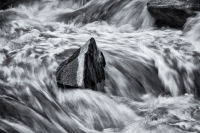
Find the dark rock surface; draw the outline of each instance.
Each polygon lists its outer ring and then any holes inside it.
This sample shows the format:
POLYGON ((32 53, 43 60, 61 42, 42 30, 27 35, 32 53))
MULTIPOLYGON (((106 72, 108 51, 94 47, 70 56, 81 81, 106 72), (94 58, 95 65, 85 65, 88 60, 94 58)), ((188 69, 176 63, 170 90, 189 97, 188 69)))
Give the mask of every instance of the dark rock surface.
POLYGON ((104 70, 105 65, 106 65, 104 57, 102 52, 98 49, 95 41, 92 37, 85 45, 80 48, 71 56, 66 60, 62 62, 58 68, 56 75, 57 82, 59 87, 64 88, 89 88, 93 90, 103 91, 103 86, 105 77, 104 70))
POLYGON ((153 17, 156 19, 156 25, 160 27, 161 26, 168 26, 176 28, 183 28, 184 25, 189 17, 193 17, 195 16, 197 11, 200 11, 200 1, 198 0, 160 0, 152 0, 147 4, 148 10, 152 16, 153 17))

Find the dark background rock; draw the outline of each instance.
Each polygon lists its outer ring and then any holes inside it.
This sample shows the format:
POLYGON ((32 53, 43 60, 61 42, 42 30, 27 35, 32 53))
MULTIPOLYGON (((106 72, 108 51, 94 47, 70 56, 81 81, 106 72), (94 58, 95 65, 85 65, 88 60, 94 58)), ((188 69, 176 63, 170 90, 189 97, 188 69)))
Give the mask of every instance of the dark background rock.
POLYGON ((195 16, 197 11, 200 11, 200 1, 198 0, 178 0, 174 1, 174 0, 169 1, 163 0, 152 0, 147 4, 148 10, 152 16, 153 17, 156 19, 156 25, 159 27, 165 26, 169 26, 175 28, 183 28, 184 25, 189 17, 193 17, 195 16))
POLYGON ((85 45, 80 48, 71 56, 66 60, 61 63, 58 68, 56 75, 58 86, 62 88, 89 88, 93 90, 103 91, 103 86, 105 78, 104 69, 106 63, 103 54, 97 47, 95 40, 92 37, 85 45))

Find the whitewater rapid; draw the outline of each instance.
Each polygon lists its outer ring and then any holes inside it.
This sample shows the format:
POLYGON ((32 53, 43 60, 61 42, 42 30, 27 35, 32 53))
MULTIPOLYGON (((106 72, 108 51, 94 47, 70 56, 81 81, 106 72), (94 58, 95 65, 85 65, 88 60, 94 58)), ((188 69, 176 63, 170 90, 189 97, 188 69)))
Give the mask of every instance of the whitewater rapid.
POLYGON ((198 99, 200 86, 199 82, 200 72, 198 40, 199 15, 195 18, 189 19, 183 31, 164 27, 159 29, 154 26, 155 21, 147 11, 146 0, 120 0, 116 1, 108 0, 96 1, 98 0, 86 1, 64 1, 52 0, 18 4, 14 7, 5 11, 0 11, 0 111, 0 131, 4 133, 62 133, 103 132, 107 133, 111 132, 126 133, 167 133, 165 132, 175 133, 200 132, 200 128, 199 124, 200 104, 198 99), (88 89, 82 89, 64 90, 57 87, 55 73, 59 64, 81 46, 85 44, 91 37, 95 38, 97 45, 104 54, 106 62, 105 72, 106 76, 104 93, 92 91, 88 89), (98 9, 104 11, 106 12, 98 12, 98 9))

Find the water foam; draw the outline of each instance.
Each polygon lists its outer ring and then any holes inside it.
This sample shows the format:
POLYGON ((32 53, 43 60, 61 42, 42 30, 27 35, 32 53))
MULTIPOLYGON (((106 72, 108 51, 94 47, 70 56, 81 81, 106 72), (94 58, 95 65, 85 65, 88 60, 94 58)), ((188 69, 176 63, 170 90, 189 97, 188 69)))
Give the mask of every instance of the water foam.
MULTIPOLYGON (((122 2, 121 8, 110 8, 117 12, 110 18, 117 23, 112 25, 110 20, 88 23, 84 25, 78 25, 74 23, 67 24, 59 22, 55 22, 59 13, 73 12, 76 8, 70 8, 66 9, 49 4, 49 6, 39 5, 39 3, 25 6, 21 5, 11 10, 26 14, 30 19, 21 17, 9 20, 7 24, 4 28, 9 27, 11 32, 3 32, 0 38, 0 55, 2 55, 0 59, 0 104, 3 108, 0 110, 1 120, 0 118, 1 129, 9 131, 8 127, 19 132, 74 132, 120 132, 124 133, 135 132, 151 132, 155 133, 170 132, 199 132, 199 102, 195 97, 199 96, 199 75, 199 57, 194 45, 187 42, 181 31, 172 29, 156 29, 152 28, 153 24, 151 18, 145 8, 146 1, 127 0, 122 2), (55 77, 55 71, 61 61, 67 58, 66 55, 70 56, 69 49, 76 49, 85 44, 92 37, 96 38, 97 45, 104 54, 107 65, 105 69, 106 77, 105 86, 106 94, 99 92, 95 92, 88 90, 63 90, 57 87, 55 77), (140 10, 135 6, 139 4, 140 10), (123 14, 130 12, 127 16, 123 14)), ((105 3, 110 0, 96 1, 97 5, 102 5, 106 7, 105 3)), ((110 1, 110 5, 115 5, 115 1, 110 1)), ((90 7, 89 3, 81 8, 90 7)))

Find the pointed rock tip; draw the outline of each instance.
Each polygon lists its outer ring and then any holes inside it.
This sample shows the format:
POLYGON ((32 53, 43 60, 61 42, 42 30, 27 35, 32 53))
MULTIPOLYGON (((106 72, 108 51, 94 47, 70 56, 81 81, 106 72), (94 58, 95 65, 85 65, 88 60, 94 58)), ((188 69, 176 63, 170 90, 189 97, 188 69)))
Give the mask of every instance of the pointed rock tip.
POLYGON ((96 43, 95 39, 93 37, 90 39, 90 43, 96 43))

